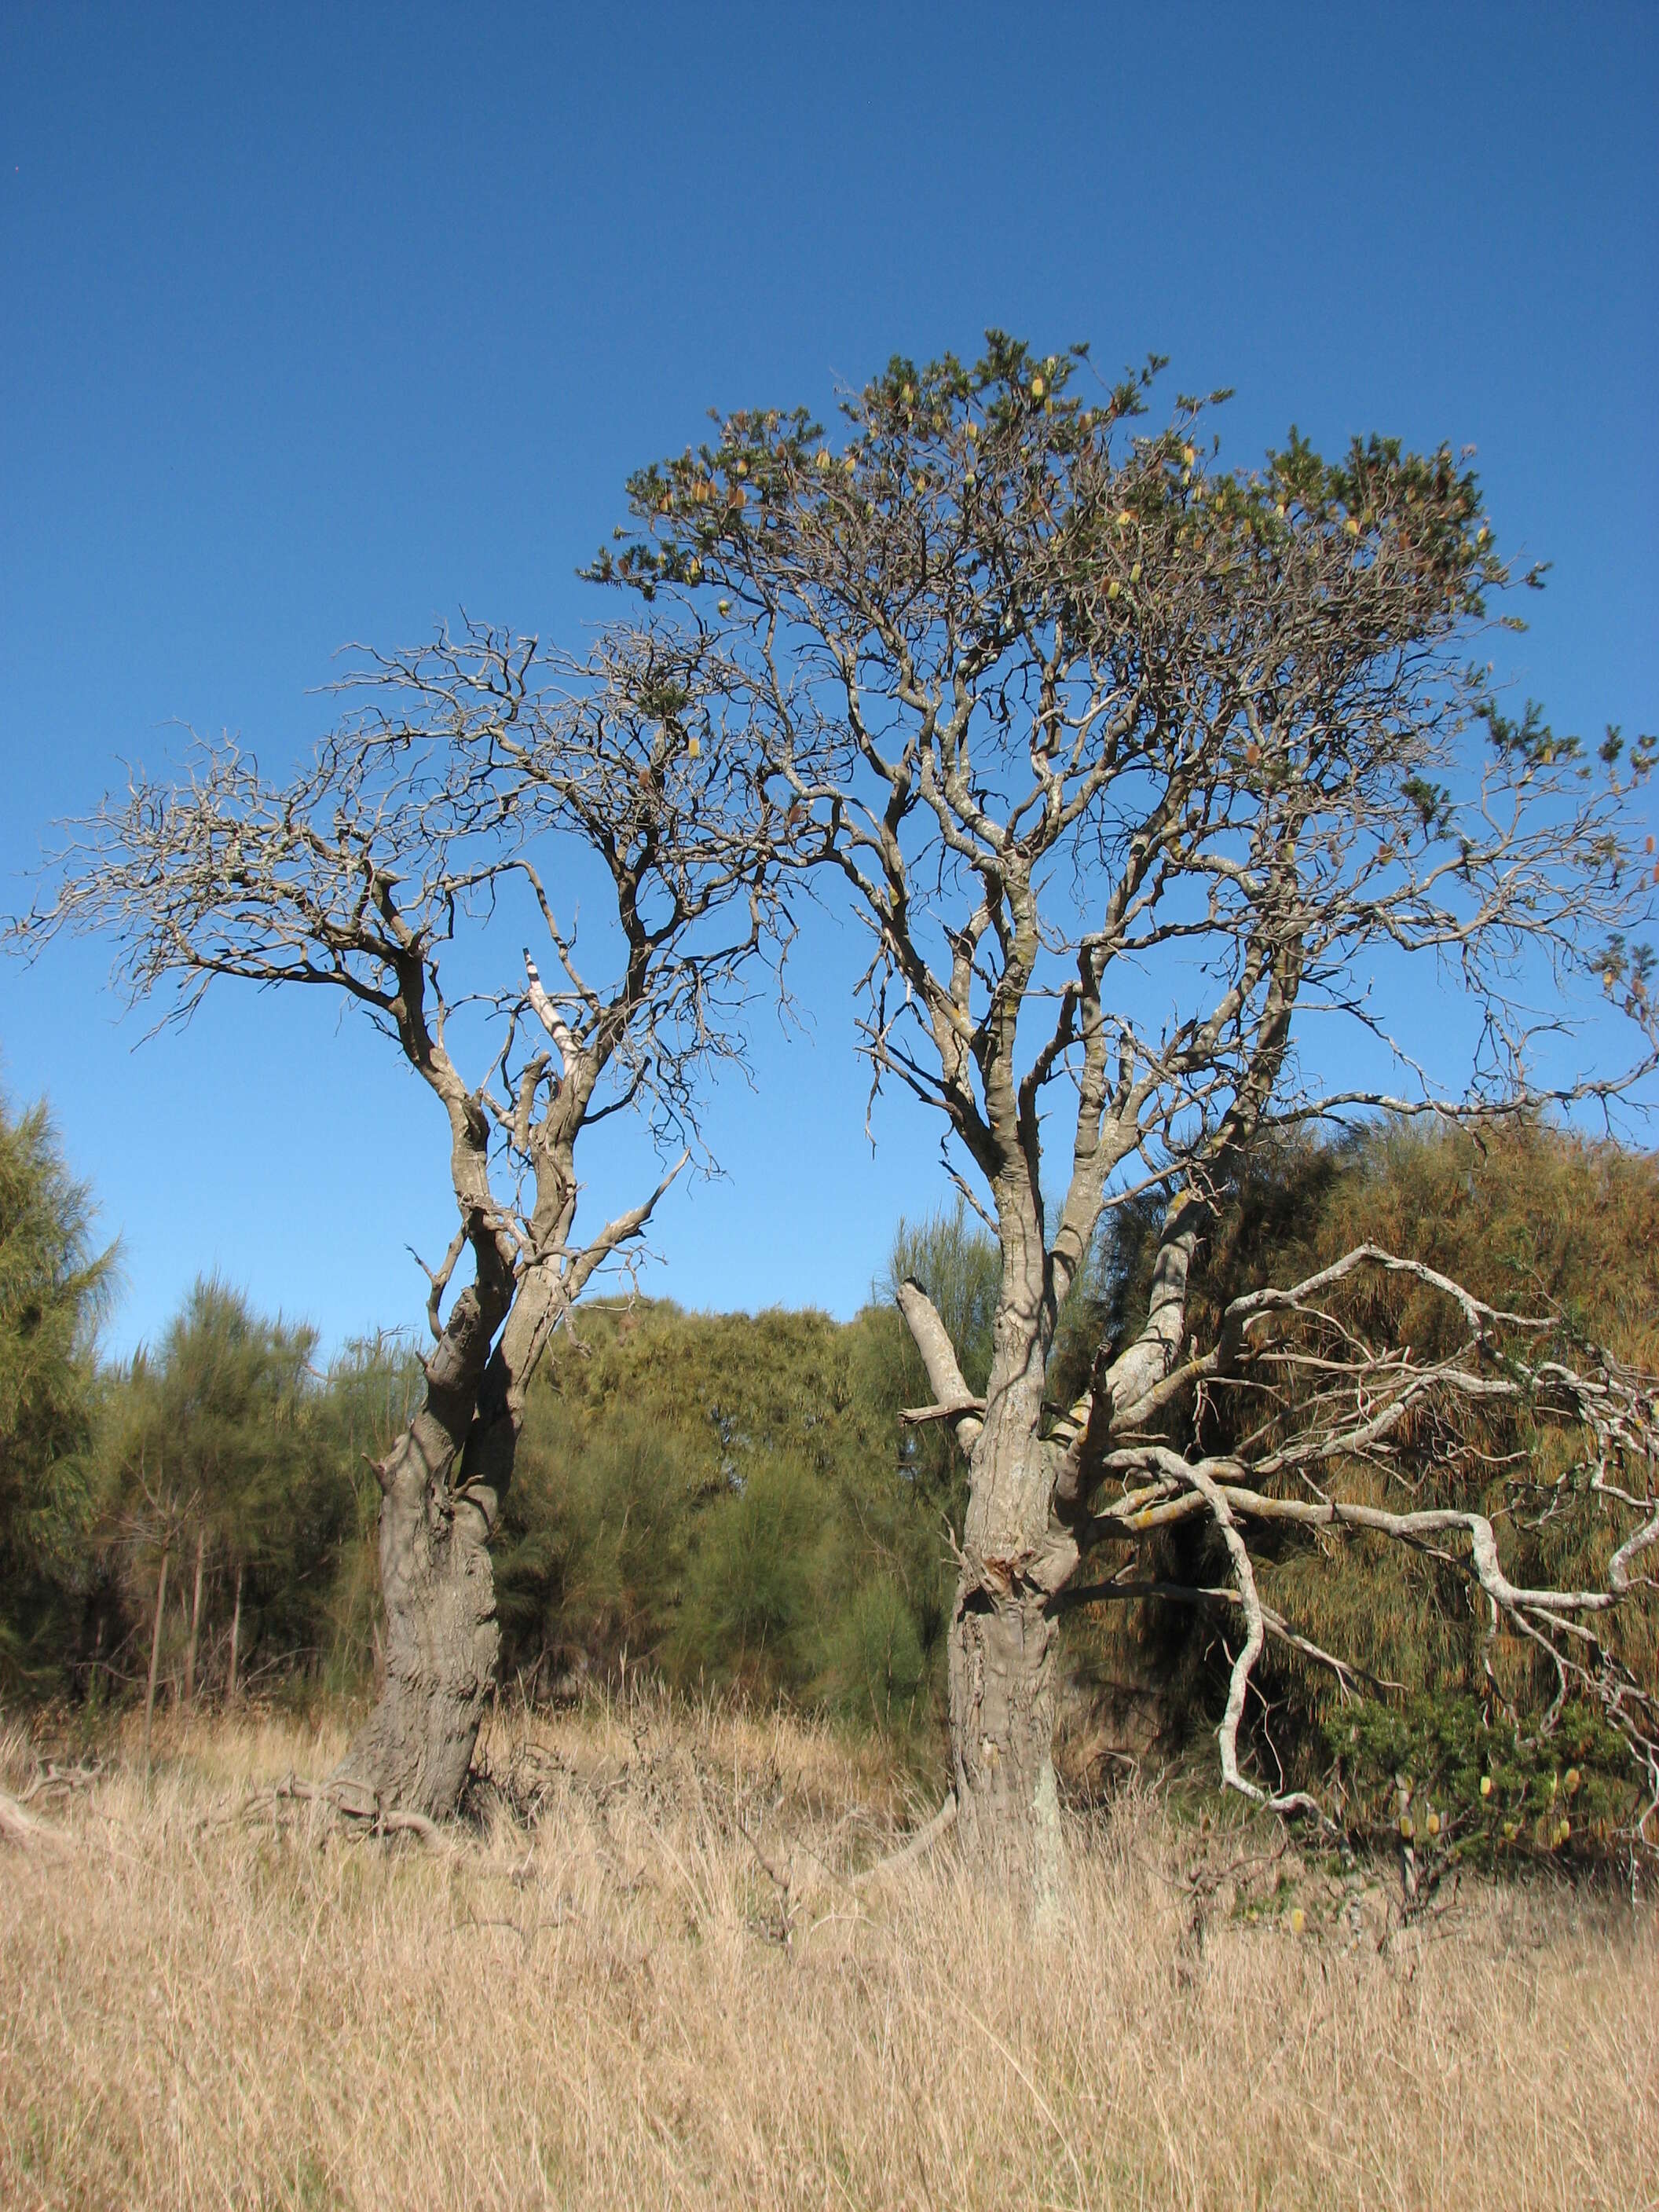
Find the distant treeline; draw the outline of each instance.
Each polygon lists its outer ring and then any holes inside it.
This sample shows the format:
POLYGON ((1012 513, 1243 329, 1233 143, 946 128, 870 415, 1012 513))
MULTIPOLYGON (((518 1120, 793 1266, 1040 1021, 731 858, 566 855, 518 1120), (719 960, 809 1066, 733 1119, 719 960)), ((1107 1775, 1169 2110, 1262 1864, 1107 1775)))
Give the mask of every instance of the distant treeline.
MULTIPOLYGON (((931 1395, 890 1291, 908 1273, 927 1285, 977 1390, 988 1374, 998 1261, 990 1240, 963 1210, 900 1228, 870 1304, 847 1324, 815 1311, 707 1316, 650 1299, 584 1304, 538 1381, 495 1545, 505 1681, 550 1698, 640 1668, 677 1686, 787 1701, 932 1746, 943 1725, 945 1640, 964 1488, 956 1448, 942 1428, 902 1429, 897 1413, 931 1395)), ((200 1282, 158 1343, 125 1364, 100 1364, 94 1347, 113 1262, 94 1250, 88 1194, 65 1173, 44 1111, 0 1119, 0 1693, 100 1705, 147 1694, 179 1702, 359 1693, 373 1680, 377 1642, 375 1459, 409 1416, 419 1370, 414 1340, 383 1335, 320 1364, 311 1330, 268 1317, 223 1282, 200 1282)), ((1297 1143, 1258 1154, 1203 1258, 1194 1330, 1242 1289, 1294 1279, 1363 1240, 1413 1254, 1495 1304, 1557 1312, 1620 1354, 1651 1364, 1659 1354, 1659 1159, 1532 1123, 1468 1133, 1384 1125, 1335 1144, 1297 1143)), ((1377 1816, 1395 1774, 1414 1765, 1449 1802, 1473 1796, 1501 1753, 1518 1773, 1557 1686, 1547 1662, 1491 1626, 1448 1561, 1360 1540, 1366 1572, 1338 1572, 1320 1547, 1294 1540, 1262 1571, 1263 1596, 1305 1641, 1349 1662, 1351 1679, 1285 1642, 1271 1651, 1254 1726, 1265 1753, 1377 1816)), ((1061 1765, 1076 1787, 1207 1741, 1222 1699, 1232 1625, 1223 1606, 1155 1595, 1078 1607, 1066 1616, 1061 1765)), ((1085 1388, 1095 1347, 1139 1326, 1161 1200, 1121 1209, 1062 1318, 1049 1395, 1064 1407, 1085 1388)), ((1519 1457, 1535 1457, 1535 1509, 1510 1529, 1516 1573, 1568 1580, 1603 1538, 1551 1488, 1559 1469, 1515 1424, 1480 1438, 1495 1498, 1519 1457)), ((1628 1762, 1589 1713, 1573 1713, 1539 1762, 1540 1836, 1564 1761, 1593 1830, 1595 1790, 1628 1788, 1628 1762)), ((1132 1578, 1200 1592, 1227 1580, 1209 1524, 1192 1522, 1147 1540, 1132 1578)), ((1377 1289, 1377 1333, 1431 1351, 1431 1312, 1414 1289, 1377 1289)), ((1621 1655, 1648 1683, 1659 1683, 1659 1610, 1643 1599, 1623 1619, 1621 1655)), ((1231 1410, 1217 1396, 1170 1408, 1170 1437, 1224 1449, 1231 1410)))

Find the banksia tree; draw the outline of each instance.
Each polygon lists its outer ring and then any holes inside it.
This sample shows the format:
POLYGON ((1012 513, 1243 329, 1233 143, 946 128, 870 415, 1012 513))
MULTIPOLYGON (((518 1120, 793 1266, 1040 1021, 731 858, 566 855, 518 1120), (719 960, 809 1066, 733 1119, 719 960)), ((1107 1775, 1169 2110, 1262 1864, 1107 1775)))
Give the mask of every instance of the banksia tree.
POLYGON ((1655 750, 1609 735, 1595 763, 1534 712, 1506 713, 1475 643, 1517 576, 1498 556, 1474 475, 1446 449, 1419 456, 1375 438, 1328 462, 1296 435, 1254 470, 1218 465, 1205 403, 1182 398, 1163 429, 1141 428, 1157 364, 1110 388, 1093 385, 1082 349, 1042 357, 994 332, 980 363, 898 362, 848 401, 836 443, 803 411, 721 415, 708 443, 631 480, 635 535, 598 559, 596 578, 684 605, 718 641, 787 815, 807 827, 872 935, 860 1031, 878 1081, 902 1082, 939 1115, 953 1170, 997 1234, 1001 1270, 988 1382, 973 1391, 923 1284, 898 1291, 933 1392, 911 1418, 950 1428, 969 1464, 951 1654, 954 1783, 969 1853, 1054 1886, 1058 1834, 1050 1747, 1054 1620, 1086 1559, 1128 1563, 1155 1527, 1206 1516, 1225 1547, 1238 1626, 1220 1753, 1227 1782, 1264 1802, 1285 1800, 1241 1762, 1238 1727, 1270 1620, 1251 1564, 1258 1530, 1293 1528, 1327 1541, 1349 1528, 1451 1549, 1497 1615, 1582 1665, 1649 1758, 1651 1712, 1602 1669, 1592 1625, 1616 1603, 1656 1526, 1648 1382, 1593 1347, 1568 1347, 1547 1317, 1497 1311, 1401 1255, 1369 1249, 1228 1310, 1212 1343, 1191 1342, 1188 1291, 1194 1255, 1239 1161, 1271 1130, 1365 1109, 1497 1114, 1542 1097, 1607 1094, 1631 1074, 1562 1072, 1556 990, 1604 981, 1639 1023, 1635 1062, 1651 1064, 1647 956, 1629 946, 1651 899, 1628 803, 1655 750), (1490 1391, 1511 1391, 1583 1439, 1578 1480, 1619 1534, 1595 1589, 1524 1589, 1505 1576, 1490 1522, 1399 1492, 1364 1506, 1343 1493, 1344 1470, 1365 1462, 1395 1482, 1407 1431, 1490 1391), (1075 1403, 1048 1401, 1057 1319, 1108 1211, 1153 1185, 1165 1190, 1148 1314, 1133 1341, 1100 1349, 1075 1403), (1270 1387, 1298 1358, 1329 1374, 1222 1459, 1161 1438, 1157 1418, 1177 1395, 1270 1387), (1406 1272, 1455 1320, 1455 1346, 1428 1371, 1351 1330, 1344 1315, 1376 1277, 1406 1272), (1373 985, 1418 963, 1477 1044, 1461 1070, 1433 1035, 1394 1034, 1373 985), (1542 1017, 1522 1011, 1540 980, 1553 994, 1542 1017))

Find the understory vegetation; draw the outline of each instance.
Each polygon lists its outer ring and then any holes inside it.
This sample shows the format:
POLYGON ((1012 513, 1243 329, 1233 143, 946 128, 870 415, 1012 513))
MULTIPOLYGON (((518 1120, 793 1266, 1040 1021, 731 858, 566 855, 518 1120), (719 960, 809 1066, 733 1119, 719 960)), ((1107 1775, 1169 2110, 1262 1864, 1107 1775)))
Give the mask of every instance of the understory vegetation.
MULTIPOLYGON (((923 1281, 951 1334, 969 1389, 983 1389, 998 1276, 995 1249, 962 1208, 899 1230, 869 1305, 846 1324, 816 1311, 695 1315, 663 1300, 586 1301, 558 1336, 534 1388, 494 1549, 506 1691, 542 1706, 630 1682, 822 1719, 918 1771, 936 1760, 945 1719, 945 1644, 965 1492, 962 1456, 945 1426, 900 1424, 931 1392, 892 1292, 907 1275, 923 1281)), ((42 1112, 0 1126, 0 1658, 7 1703, 67 1705, 82 1729, 128 1705, 182 1714, 249 1699, 298 1711, 368 1696, 379 1651, 374 1469, 416 1403, 420 1361, 409 1340, 384 1335, 320 1361, 314 1335, 221 1281, 201 1282, 159 1341, 122 1365, 99 1364, 94 1346, 116 1257, 96 1251, 89 1194, 66 1176, 42 1112)), ((1492 1627, 1464 1576, 1431 1550, 1288 1535, 1262 1553, 1262 1596, 1304 1641, 1270 1644, 1246 1731, 1259 1772, 1316 1790, 1352 1838, 1410 1838, 1425 1867, 1620 1863, 1639 1783, 1623 1742, 1592 1710, 1563 1698, 1547 1655, 1492 1627)), ((1188 1322, 1201 1337, 1229 1300, 1263 1282, 1291 1280, 1364 1242, 1412 1253, 1494 1305, 1550 1312, 1638 1365, 1659 1356, 1659 1160, 1532 1121, 1471 1134, 1380 1124, 1341 1142, 1257 1149, 1199 1261, 1188 1322)), ((1152 1595, 1097 1589, 1065 1613, 1058 1766, 1073 1804, 1085 1806, 1130 1776, 1187 1775, 1205 1787, 1231 1653, 1225 1567, 1215 1528, 1192 1522, 1151 1534, 1117 1578, 1152 1595)), ((1570 1583, 1602 1571, 1607 1538, 1563 1490, 1559 1459, 1509 1415, 1430 1440, 1468 1506, 1496 1511, 1530 1468, 1504 1536, 1522 1575, 1570 1583)), ((1163 1194, 1118 1209, 1061 1317, 1049 1388, 1058 1407, 1085 1388, 1093 1352, 1141 1327, 1163 1194)), ((1241 1399, 1189 1393, 1163 1414, 1172 1442, 1212 1449, 1257 1414, 1241 1399)), ((1370 1320, 1379 1335, 1432 1353, 1439 1320, 1417 1284, 1382 1279, 1370 1320)), ((1659 1608, 1644 1590, 1618 1617, 1619 1656, 1639 1682, 1659 1685, 1659 1608)))
POLYGON ((482 1735, 468 1821, 433 1846, 353 1835, 325 1804, 281 1792, 295 1773, 325 1770, 348 1739, 339 1714, 166 1715, 146 1783, 133 1713, 94 1763, 44 1770, 20 1729, 0 1737, 0 1778, 58 1838, 14 1863, 0 1923, 0 2200, 21 2212, 68 2206, 514 2207, 548 2205, 910 2208, 1407 2205, 1583 2212, 1648 2202, 1659 2160, 1659 2041, 1654 1921, 1617 1898, 1471 1879, 1407 1920, 1396 1869, 1316 1856, 1237 1804, 1210 1825, 1142 1784, 1071 1822, 1076 1874, 1065 1935, 1031 1946, 1029 1916, 939 1851, 861 1881, 909 1818, 905 1774, 876 1739, 731 1701, 677 1701, 641 1690, 551 1714, 503 1699, 482 1735))

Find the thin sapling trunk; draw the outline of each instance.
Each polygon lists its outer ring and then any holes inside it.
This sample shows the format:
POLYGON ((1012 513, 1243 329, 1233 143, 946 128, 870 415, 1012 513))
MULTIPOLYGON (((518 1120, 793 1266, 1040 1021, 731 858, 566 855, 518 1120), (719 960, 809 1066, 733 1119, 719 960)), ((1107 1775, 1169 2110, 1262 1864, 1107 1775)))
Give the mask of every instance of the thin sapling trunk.
POLYGON ((146 1772, 149 1771, 153 1720, 164 1618, 170 1547, 164 1545, 160 1565, 146 1691, 143 1730, 143 1751, 146 1772))
POLYGON ((195 1559, 193 1586, 185 1661, 184 1686, 184 1703, 186 1710, 194 1710, 196 1673, 204 1587, 205 1531, 198 1530, 195 1559))
POLYGON ((238 1668, 244 1568, 243 1563, 240 1559, 236 1565, 232 1618, 230 1626, 227 1684, 227 1704, 234 1705, 238 1695, 238 1668))

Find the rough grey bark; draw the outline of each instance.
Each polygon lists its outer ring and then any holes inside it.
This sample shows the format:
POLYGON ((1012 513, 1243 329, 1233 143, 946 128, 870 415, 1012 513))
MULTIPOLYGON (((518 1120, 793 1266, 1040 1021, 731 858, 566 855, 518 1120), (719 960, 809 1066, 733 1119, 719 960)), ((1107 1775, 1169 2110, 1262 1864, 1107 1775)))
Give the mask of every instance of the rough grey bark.
MULTIPOLYGON (((396 1807, 436 1819, 451 1815, 459 1802, 495 1675, 499 1641, 489 1540, 498 1510, 498 1490, 465 1480, 464 1454, 476 1425, 495 1332, 513 1295, 511 1273, 499 1267, 458 1297, 439 1342, 427 1361, 424 1403, 376 1471, 382 1492, 378 1551, 386 1629, 381 1684, 376 1704, 332 1778, 357 1810, 396 1807)), ((499 1473, 510 1476, 510 1441, 499 1473)))
POLYGON ((940 1406, 961 1408, 951 1424, 969 1461, 970 1491, 949 1634, 948 1674, 951 1759, 962 1845, 970 1863, 1029 1890, 1043 1910, 1059 1895, 1061 1874, 1058 1799, 1053 1766, 1054 1622, 1048 1611, 1054 1549, 1049 1535, 1050 1456, 1036 1428, 1041 1412, 1041 1367, 1046 1357, 1039 1296, 1036 1315, 1030 1310, 1031 1279, 1011 1299, 1007 1273, 995 1327, 996 1350, 985 1401, 969 1394, 946 1331, 921 1284, 900 1285, 897 1298, 940 1406), (1037 1374, 1036 1407, 1030 1402, 1033 1371, 1037 1374))
POLYGON ((961 1831, 969 1858, 980 1867, 1010 1874, 1044 1904, 1058 1894, 1061 1877, 1057 1790, 1053 1764, 1054 1622, 1048 1617, 1046 1592, 1028 1587, 995 1592, 981 1571, 960 1580, 950 1632, 949 1685, 952 1755, 961 1831))
POLYGON ((375 1706, 337 1768, 334 1780, 346 1788, 354 1810, 394 1807, 445 1819, 459 1803, 495 1679, 499 1644, 487 1510, 477 1495, 450 1492, 445 1477, 428 1465, 415 1428, 402 1437, 384 1467, 379 1552, 386 1628, 384 1678, 375 1706))
MULTIPOLYGON (((500 1644, 489 1540, 511 1480, 528 1387, 553 1326, 574 1293, 544 1264, 516 1280, 509 1268, 490 1266, 493 1247, 486 1244, 480 1282, 459 1295, 427 1364, 423 1403, 376 1472, 382 1492, 378 1547, 385 1626, 378 1701, 333 1776, 345 1802, 367 1812, 391 1806, 438 1820, 452 1814, 459 1802, 495 1679, 500 1644)), ((565 1147, 566 1172, 574 1176, 573 1152, 565 1147)), ((574 1215, 574 1196, 565 1210, 564 1227, 574 1215)))

